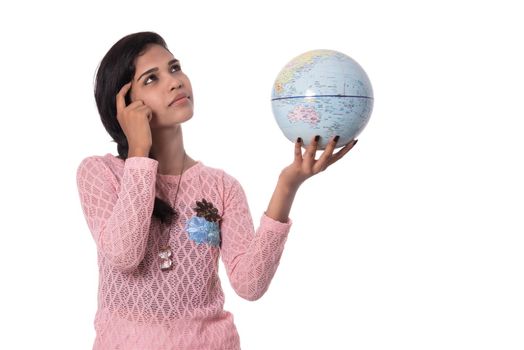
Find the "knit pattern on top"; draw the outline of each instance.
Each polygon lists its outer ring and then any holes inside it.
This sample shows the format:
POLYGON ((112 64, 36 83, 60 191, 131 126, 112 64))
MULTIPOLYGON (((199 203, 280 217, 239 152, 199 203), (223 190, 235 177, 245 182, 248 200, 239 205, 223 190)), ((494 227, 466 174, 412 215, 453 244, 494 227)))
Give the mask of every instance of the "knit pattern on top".
POLYGON ((174 198, 180 176, 157 174, 158 161, 145 157, 134 157, 123 160, 109 154, 84 158, 77 170, 77 183, 83 212, 97 247, 99 272, 98 307, 95 318, 96 337, 93 349, 147 350, 182 349, 240 349, 240 341, 231 313, 223 310, 224 296, 218 275, 218 258, 221 257, 231 284, 236 293, 247 300, 256 300, 265 293, 278 266, 291 223, 281 223, 263 215, 256 233, 243 189, 236 179, 219 169, 215 169, 198 162, 184 172, 175 206, 180 218, 168 227, 152 216, 155 195, 174 206, 174 198), (220 223, 221 244, 217 246, 193 241, 184 229, 187 221, 195 215, 196 202, 204 199, 214 205, 222 219, 220 223), (173 268, 167 272, 160 270, 158 252, 168 239, 173 252, 173 268))

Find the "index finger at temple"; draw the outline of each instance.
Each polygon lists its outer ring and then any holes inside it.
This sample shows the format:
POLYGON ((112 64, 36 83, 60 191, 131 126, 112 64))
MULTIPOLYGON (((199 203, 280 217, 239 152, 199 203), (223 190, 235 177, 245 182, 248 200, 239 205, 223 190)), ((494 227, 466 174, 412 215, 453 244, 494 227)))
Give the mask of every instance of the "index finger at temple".
POLYGON ((130 82, 126 84, 121 88, 116 97, 116 103, 117 111, 123 110, 126 106, 125 101, 125 96, 130 89, 132 83, 130 82))

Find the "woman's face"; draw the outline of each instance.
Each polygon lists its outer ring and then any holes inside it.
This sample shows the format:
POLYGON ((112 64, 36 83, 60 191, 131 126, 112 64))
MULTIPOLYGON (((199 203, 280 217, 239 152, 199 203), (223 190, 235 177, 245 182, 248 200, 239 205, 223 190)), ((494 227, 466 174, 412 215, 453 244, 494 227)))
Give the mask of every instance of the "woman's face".
POLYGON ((151 128, 169 126, 187 121, 193 116, 193 99, 192 88, 189 79, 182 71, 179 63, 170 52, 161 46, 156 44, 148 47, 144 53, 136 58, 135 63, 136 70, 132 82, 130 95, 131 101, 141 100, 152 109, 153 115, 150 124, 151 128))

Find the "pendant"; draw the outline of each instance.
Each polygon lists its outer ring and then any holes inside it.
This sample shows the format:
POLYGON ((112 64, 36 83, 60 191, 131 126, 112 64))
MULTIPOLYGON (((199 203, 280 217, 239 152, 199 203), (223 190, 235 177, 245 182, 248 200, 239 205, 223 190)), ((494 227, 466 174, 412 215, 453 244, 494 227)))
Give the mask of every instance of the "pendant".
POLYGON ((171 248, 172 247, 168 246, 160 250, 159 255, 158 253, 160 260, 160 268, 162 271, 166 271, 172 268, 172 258, 171 260, 172 253, 171 248))

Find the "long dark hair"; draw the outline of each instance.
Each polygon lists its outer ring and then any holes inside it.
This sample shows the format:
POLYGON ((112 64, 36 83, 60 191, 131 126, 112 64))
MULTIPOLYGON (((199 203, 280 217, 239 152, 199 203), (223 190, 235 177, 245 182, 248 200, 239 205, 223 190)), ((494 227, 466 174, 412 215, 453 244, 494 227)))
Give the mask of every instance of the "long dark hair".
MULTIPOLYGON (((103 58, 97 70, 94 90, 94 94, 97 106, 103 125, 109 134, 117 144, 117 150, 120 158, 124 160, 127 159, 129 149, 127 139, 116 117, 116 96, 122 87, 134 77, 135 71, 135 59, 145 51, 148 45, 155 44, 160 45, 168 50, 167 46, 163 38, 155 32, 138 32, 124 37, 113 45, 103 58)), ((168 222, 173 218, 174 210, 169 204, 156 197, 154 203, 153 216, 164 222, 168 222)), ((126 97, 126 103, 130 103, 128 95, 126 97)))

